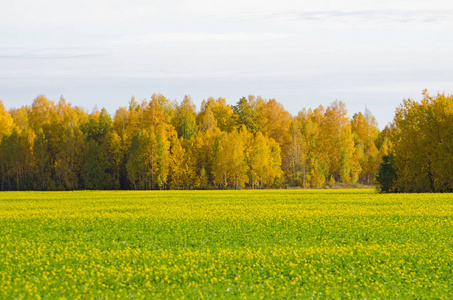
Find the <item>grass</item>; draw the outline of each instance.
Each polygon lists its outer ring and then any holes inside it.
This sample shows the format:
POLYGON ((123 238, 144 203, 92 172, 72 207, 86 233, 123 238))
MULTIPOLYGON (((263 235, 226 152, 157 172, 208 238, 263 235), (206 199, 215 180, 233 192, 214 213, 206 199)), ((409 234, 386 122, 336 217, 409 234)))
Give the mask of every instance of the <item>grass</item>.
POLYGON ((39 299, 184 298, 336 298, 450 298, 453 293, 453 194, 378 194, 368 189, 329 190, 202 191, 122 192, 0 192, 0 299, 39 299))

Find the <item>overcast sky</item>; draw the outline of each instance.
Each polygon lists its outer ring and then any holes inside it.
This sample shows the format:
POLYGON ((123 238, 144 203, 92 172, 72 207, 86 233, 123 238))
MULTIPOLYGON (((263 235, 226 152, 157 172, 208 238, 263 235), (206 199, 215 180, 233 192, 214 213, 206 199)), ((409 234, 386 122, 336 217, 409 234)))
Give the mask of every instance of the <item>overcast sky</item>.
POLYGON ((375 114, 381 128, 392 120, 395 109, 404 98, 420 99, 422 90, 427 87, 431 94, 439 92, 453 93, 453 1, 365 1, 341 1, 261 0, 197 1, 93 0, 66 1, 62 0, 13 0, 0 3, 0 98, 7 108, 30 104, 37 95, 43 94, 56 102, 62 94, 69 103, 89 109, 106 107, 112 115, 118 107, 125 106, 133 94, 139 101, 155 93, 161 93, 172 99, 180 100, 188 93, 199 108, 202 99, 223 96, 232 105, 241 97, 251 94, 260 95, 264 98, 276 98, 294 115, 303 107, 316 107, 320 104, 327 105, 337 99, 345 102, 351 115, 368 107, 375 114))

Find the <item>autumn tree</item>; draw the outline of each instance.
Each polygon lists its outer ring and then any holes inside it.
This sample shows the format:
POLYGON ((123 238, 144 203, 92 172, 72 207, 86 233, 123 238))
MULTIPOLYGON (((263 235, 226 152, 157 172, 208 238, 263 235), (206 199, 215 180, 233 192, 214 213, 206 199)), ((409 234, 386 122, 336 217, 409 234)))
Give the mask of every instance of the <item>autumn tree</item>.
POLYGON ((186 152, 182 145, 183 138, 181 137, 180 139, 173 137, 171 144, 169 162, 169 173, 170 178, 169 187, 172 189, 183 189, 189 187, 190 183, 189 178, 189 166, 187 161, 188 159, 186 152))
POLYGON ((222 131, 228 132, 232 131, 235 127, 236 123, 232 107, 226 103, 225 98, 221 98, 215 99, 212 97, 202 101, 200 113, 197 116, 197 123, 200 128, 205 121, 207 117, 205 117, 208 113, 212 113, 217 127, 222 131))
POLYGON ((243 137, 236 129, 229 133, 224 133, 216 139, 214 151, 213 169, 214 183, 218 186, 224 188, 231 188, 238 189, 243 188, 248 180, 247 175, 247 163, 245 153, 245 146, 242 137, 243 137))
POLYGON ((250 184, 252 188, 256 188, 273 187, 278 186, 281 182, 283 173, 281 169, 281 157, 280 146, 273 139, 265 137, 260 131, 255 136, 251 143, 251 147, 249 154, 250 184))
POLYGON ((294 158, 299 159, 300 167, 300 174, 295 178, 300 178, 301 186, 305 188, 310 186, 314 187, 319 185, 321 173, 316 172, 316 176, 313 176, 313 170, 317 170, 318 167, 313 164, 319 160, 319 129, 325 109, 321 106, 314 110, 303 108, 294 119, 294 124, 292 128, 295 141, 299 138, 303 139, 295 145, 299 147, 299 154, 294 158), (315 184, 311 185, 311 179, 314 179, 315 184), (301 132, 300 136, 297 129, 301 132), (301 146, 304 150, 300 151, 301 146))
POLYGON ((86 150, 86 138, 82 131, 82 127, 86 122, 88 117, 84 110, 77 107, 73 107, 67 103, 65 99, 62 97, 56 106, 57 122, 54 127, 59 137, 57 147, 57 151, 55 161, 55 178, 65 190, 72 190, 80 188, 80 177, 85 158, 86 150))
POLYGON ((291 139, 289 144, 287 148, 287 154, 284 158, 285 163, 286 167, 286 174, 289 180, 289 184, 293 186, 304 186, 305 182, 306 163, 308 151, 308 147, 306 137, 305 139, 303 129, 299 126, 303 125, 296 119, 294 119, 291 125, 289 130, 291 139))
POLYGON ((164 124, 171 124, 172 120, 174 116, 174 110, 172 104, 169 99, 160 94, 153 94, 149 102, 144 100, 141 106, 142 113, 140 115, 140 126, 143 128, 156 128, 164 124))
POLYGON ((11 134, 14 127, 15 127, 15 123, 14 120, 9 112, 5 110, 5 109, 4 105, 2 101, 0 101, 0 137, 5 135, 7 136, 11 134))
POLYGON ((194 137, 197 132, 196 115, 196 109, 190 97, 186 95, 181 103, 176 105, 174 117, 174 125, 178 134, 178 136, 184 139, 190 139, 194 137))
POLYGON ((376 141, 379 135, 379 130, 377 126, 377 123, 374 117, 368 109, 366 109, 364 114, 360 113, 354 114, 354 115, 351 121, 351 129, 354 135, 355 151, 355 159, 359 161, 361 172, 354 172, 355 174, 359 174, 359 182, 364 184, 371 185, 375 177, 380 164, 379 150, 376 146, 376 141))
POLYGON ((262 133, 266 136, 273 139, 277 142, 284 153, 286 153, 286 149, 291 141, 291 137, 289 132, 290 126, 292 122, 292 118, 289 112, 285 110, 282 104, 278 103, 275 99, 271 99, 266 101, 258 97, 256 105, 256 110, 258 121, 258 125, 262 133))
POLYGON ((194 168, 193 172, 196 177, 194 184, 194 188, 205 189, 210 188, 214 181, 213 172, 213 168, 215 152, 214 152, 216 141, 223 133, 217 125, 217 121, 212 111, 210 106, 207 106, 203 114, 197 116, 199 129, 198 133, 194 139, 190 144, 190 155, 192 168, 194 168))
POLYGON ((321 118, 319 132, 318 150, 321 161, 327 164, 329 172, 335 179, 335 181, 340 181, 344 183, 354 182, 357 178, 360 171, 355 167, 357 163, 354 156, 355 149, 354 146, 354 137, 351 131, 351 126, 350 121, 347 117, 347 112, 344 103, 339 101, 335 101, 327 108, 321 118))
POLYGON ((36 134, 42 126, 49 126, 52 122, 56 121, 57 116, 56 109, 56 105, 54 101, 49 101, 45 96, 41 95, 34 99, 32 104, 28 119, 29 121, 29 125, 36 134))
POLYGON ((167 131, 165 126, 159 126, 157 129, 156 140, 157 138, 157 160, 158 168, 156 173, 157 179, 156 177, 157 186, 161 189, 165 189, 168 181, 168 177, 170 169, 169 170, 170 164, 170 139, 175 138, 174 129, 170 132, 167 131), (168 134, 172 134, 171 136, 168 134))
POLYGON ((255 134, 259 129, 258 122, 258 116, 256 110, 256 104, 255 97, 250 95, 248 98, 242 97, 233 108, 234 116, 236 119, 236 123, 239 128, 242 124, 245 126, 248 132, 255 134))
POLYGON ((425 89, 423 93, 423 99, 419 102, 410 99, 404 100, 402 104, 397 108, 394 119, 394 130, 391 137, 393 145, 391 155, 394 162, 393 166, 396 174, 393 186, 394 191, 405 192, 453 192, 453 184, 451 180, 453 173, 453 137, 453 97, 443 94, 439 94, 435 97, 430 96, 425 89))

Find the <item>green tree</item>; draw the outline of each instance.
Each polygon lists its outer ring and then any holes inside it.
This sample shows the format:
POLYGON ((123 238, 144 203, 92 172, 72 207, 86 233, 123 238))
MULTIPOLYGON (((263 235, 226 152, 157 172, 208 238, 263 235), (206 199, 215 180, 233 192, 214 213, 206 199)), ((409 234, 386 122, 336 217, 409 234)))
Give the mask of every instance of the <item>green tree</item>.
POLYGON ((109 162, 108 156, 104 148, 100 145, 92 141, 89 150, 87 157, 83 166, 82 172, 82 176, 84 183, 85 188, 93 190, 101 190, 112 189, 115 187, 114 183, 114 179, 110 169, 111 166, 109 162))
POLYGON ((0 169, 2 177, 1 179, 2 183, 2 190, 17 190, 32 189, 32 174, 31 147, 29 138, 26 131, 20 132, 16 126, 10 135, 4 135, 1 143, 0 152, 0 169))
POLYGON ((126 164, 126 168, 129 180, 135 189, 154 189, 158 188, 165 189, 166 187, 170 161, 169 142, 164 134, 166 129, 162 128, 157 130, 157 135, 153 129, 149 131, 145 130, 140 131, 133 139, 129 151, 128 160, 126 164))
POLYGON ((106 154, 108 159, 109 168, 112 178, 112 189, 120 189, 121 187, 123 163, 124 163, 124 153, 120 136, 116 132, 112 131, 106 135, 102 147, 106 150, 106 154))
POLYGON ((382 158, 382 162, 379 168, 376 179, 378 191, 379 190, 382 192, 393 192, 394 190, 394 186, 397 178, 396 176, 396 172, 394 168, 394 166, 393 157, 387 155, 382 158))
POLYGON ((49 142, 43 129, 41 128, 37 131, 37 136, 34 142, 33 151, 34 160, 35 164, 35 177, 37 181, 36 183, 38 190, 42 190, 55 189, 55 185, 53 182, 51 174, 52 164, 52 154, 51 154, 49 142))

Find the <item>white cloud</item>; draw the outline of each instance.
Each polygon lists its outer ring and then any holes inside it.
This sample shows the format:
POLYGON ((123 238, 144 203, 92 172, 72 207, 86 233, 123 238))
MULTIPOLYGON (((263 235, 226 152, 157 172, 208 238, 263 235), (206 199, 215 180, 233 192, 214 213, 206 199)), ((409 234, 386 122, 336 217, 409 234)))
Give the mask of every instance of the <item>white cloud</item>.
POLYGON ((103 55, 103 53, 92 49, 85 49, 63 48, 0 48, 0 59, 31 59, 35 60, 48 59, 72 59, 92 57, 99 57, 103 55))
POLYGON ((269 41, 276 41, 286 39, 295 38, 296 35, 289 33, 267 32, 254 34, 254 33, 241 32, 231 33, 215 33, 193 32, 160 32, 154 33, 136 36, 128 36, 112 42, 114 44, 139 44, 162 43, 198 43, 221 42, 246 42, 269 41))
POLYGON ((84 26, 107 23, 121 22, 125 24, 132 21, 146 17, 152 17, 157 14, 159 10, 153 5, 131 1, 126 2, 102 0, 91 1, 89 0, 67 1, 43 0, 38 1, 30 0, 14 0, 3 6, 0 12, 0 24, 7 24, 21 28, 29 26, 41 26, 45 25, 64 26, 84 26))
POLYGON ((398 82, 383 84, 367 84, 356 86, 343 87, 338 89, 339 92, 352 94, 355 93, 365 93, 378 94, 385 93, 389 94, 394 93, 408 93, 409 90, 412 95, 407 95, 406 97, 413 96, 411 97, 420 96, 416 94, 421 94, 422 90, 426 88, 432 94, 445 92, 449 93, 453 93, 453 88, 449 88, 453 86, 453 81, 411 81, 409 82, 398 82))
POLYGON ((408 30, 434 28, 448 30, 453 29, 453 9, 447 10, 442 10, 384 9, 344 10, 308 10, 297 10, 274 12, 246 12, 237 14, 233 16, 229 15, 220 15, 216 17, 227 19, 231 18, 251 23, 258 22, 263 24, 268 23, 273 24, 272 26, 298 32, 310 30, 347 30, 384 29, 389 30, 396 29, 400 30, 403 29, 408 30))

